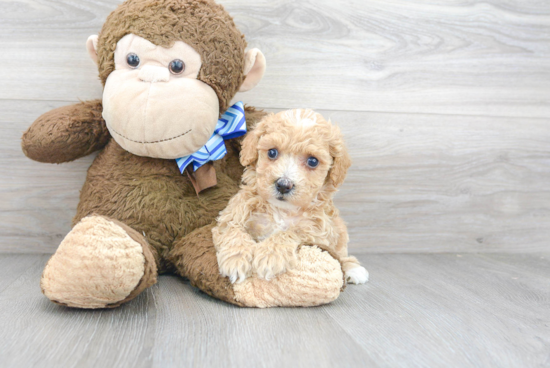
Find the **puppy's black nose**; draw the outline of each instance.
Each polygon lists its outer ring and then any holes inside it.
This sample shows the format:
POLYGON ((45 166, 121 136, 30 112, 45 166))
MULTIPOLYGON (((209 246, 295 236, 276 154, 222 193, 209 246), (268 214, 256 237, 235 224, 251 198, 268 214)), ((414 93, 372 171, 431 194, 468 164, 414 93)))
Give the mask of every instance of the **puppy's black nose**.
POLYGON ((289 179, 281 178, 276 181, 275 186, 277 190, 280 194, 285 194, 289 193, 292 190, 294 186, 292 182, 289 179))

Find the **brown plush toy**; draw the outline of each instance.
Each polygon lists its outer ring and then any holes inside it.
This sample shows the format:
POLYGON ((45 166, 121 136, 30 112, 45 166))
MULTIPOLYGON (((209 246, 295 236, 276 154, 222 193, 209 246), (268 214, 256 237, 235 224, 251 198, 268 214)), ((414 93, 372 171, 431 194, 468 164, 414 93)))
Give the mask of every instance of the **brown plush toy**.
MULTIPOLYGON (((53 302, 71 307, 86 308, 116 307, 134 298, 155 282, 159 273, 175 273, 189 279, 191 284, 212 296, 240 306, 304 306, 324 304, 337 298, 344 284, 341 264, 336 255, 315 247, 301 247, 297 268, 281 277, 269 281, 250 278, 236 286, 220 275, 212 239, 213 221, 237 191, 243 170, 239 160, 241 138, 225 140, 226 155, 217 161, 209 149, 211 162, 201 165, 191 164, 180 172, 180 159, 202 152, 218 133, 219 120, 230 107, 230 101, 237 92, 251 89, 259 82, 265 70, 265 59, 257 48, 245 53, 246 43, 227 11, 210 0, 128 0, 111 13, 98 36, 91 36, 87 42, 88 51, 98 66, 99 76, 104 86, 103 99, 59 108, 42 115, 22 136, 23 152, 33 160, 50 163, 67 162, 101 150, 88 172, 71 230, 47 264, 41 280, 42 291, 53 302)), ((247 106, 244 111, 247 126, 251 127, 266 114, 247 106)))

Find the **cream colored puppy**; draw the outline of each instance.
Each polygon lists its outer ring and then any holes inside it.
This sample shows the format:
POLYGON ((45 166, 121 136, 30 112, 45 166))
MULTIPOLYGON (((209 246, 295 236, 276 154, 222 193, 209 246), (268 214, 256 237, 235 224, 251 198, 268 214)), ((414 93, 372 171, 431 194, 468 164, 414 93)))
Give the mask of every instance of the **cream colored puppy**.
POLYGON ((243 281, 252 274, 268 280, 292 268, 297 262, 296 253, 300 245, 316 245, 333 250, 340 258, 348 282, 358 284, 368 282, 368 271, 361 266, 356 258, 348 255, 347 245, 349 239, 346 226, 333 203, 333 195, 344 180, 351 162, 339 129, 314 111, 297 109, 266 116, 244 139, 240 159, 245 169, 241 190, 230 201, 226 209, 221 212, 217 220, 219 224, 213 230, 213 237, 217 252, 217 258, 221 274, 230 278, 231 283, 243 281))

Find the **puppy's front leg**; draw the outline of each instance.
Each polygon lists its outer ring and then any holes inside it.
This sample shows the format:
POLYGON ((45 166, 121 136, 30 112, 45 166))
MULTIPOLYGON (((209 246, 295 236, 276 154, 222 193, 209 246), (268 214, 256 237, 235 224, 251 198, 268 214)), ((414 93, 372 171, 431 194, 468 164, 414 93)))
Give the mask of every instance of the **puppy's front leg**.
POLYGON ((297 249, 301 244, 300 238, 293 232, 289 231, 285 231, 274 234, 263 241, 257 244, 254 256, 253 267, 257 274, 258 278, 269 280, 277 275, 286 271, 296 266, 297 259, 296 255, 297 249))
POLYGON ((226 209, 221 212, 217 220, 219 224, 212 231, 213 239, 217 254, 217 258, 220 274, 229 278, 231 283, 239 283, 244 281, 251 273, 252 264, 254 251, 257 245, 253 238, 246 232, 245 227, 247 216, 249 212, 246 199, 240 192, 236 196, 231 199, 226 209))
POLYGON ((217 251, 217 258, 220 274, 223 276, 229 277, 231 283, 242 283, 251 273, 254 249, 256 244, 253 240, 249 242, 246 236, 242 236, 243 234, 235 232, 235 236, 232 237, 241 244, 237 247, 224 247, 217 251))
POLYGON ((369 273, 360 263, 357 258, 348 254, 348 244, 349 238, 346 225, 342 219, 338 216, 333 219, 338 235, 338 240, 335 249, 342 263, 345 276, 347 282, 353 284, 363 284, 369 281, 369 273))

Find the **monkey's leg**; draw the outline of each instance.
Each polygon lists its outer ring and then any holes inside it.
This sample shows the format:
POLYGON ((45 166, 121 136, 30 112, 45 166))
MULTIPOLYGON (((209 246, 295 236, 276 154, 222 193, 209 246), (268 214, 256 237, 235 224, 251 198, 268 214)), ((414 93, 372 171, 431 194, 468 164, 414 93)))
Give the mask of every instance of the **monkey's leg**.
POLYGON ((52 302, 72 307, 93 309, 115 307, 133 299, 148 287, 156 283, 157 271, 155 253, 141 234, 124 224, 106 217, 93 215, 84 218, 73 228, 61 243, 55 254, 49 260, 42 275, 41 286, 43 292, 52 302))
POLYGON ((174 244, 169 256, 170 260, 176 267, 181 275, 188 278, 192 284, 213 297, 241 306, 265 308, 279 306, 315 306, 329 303, 338 297, 344 285, 344 278, 340 262, 330 254, 317 247, 305 246, 301 247, 298 252, 298 266, 294 269, 280 275, 269 281, 259 279, 252 277, 239 284, 230 284, 228 277, 222 277, 219 271, 211 232, 214 225, 208 225, 194 231, 174 244))

